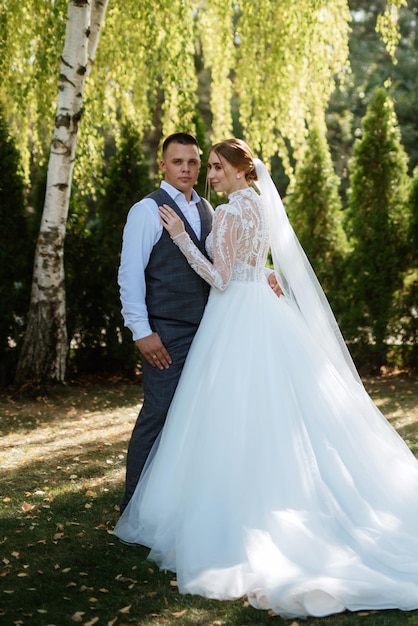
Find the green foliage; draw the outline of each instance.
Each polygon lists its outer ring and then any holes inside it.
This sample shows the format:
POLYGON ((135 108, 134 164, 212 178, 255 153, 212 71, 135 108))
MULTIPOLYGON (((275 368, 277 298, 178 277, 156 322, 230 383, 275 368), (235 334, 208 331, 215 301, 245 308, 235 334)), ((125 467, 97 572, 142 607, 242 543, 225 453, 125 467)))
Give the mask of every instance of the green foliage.
MULTIPOLYGON (((174 130, 198 132, 205 159, 207 141, 223 138, 236 128, 264 160, 280 152, 280 177, 292 176, 294 163, 300 159, 308 130, 317 114, 321 115, 330 98, 336 74, 345 92, 339 103, 337 130, 342 140, 333 141, 333 154, 344 183, 345 168, 352 145, 352 138, 375 86, 391 78, 408 150, 415 165, 417 157, 417 126, 414 103, 417 97, 415 21, 418 0, 412 0, 400 10, 397 65, 392 67, 389 54, 374 32, 378 14, 383 14, 386 5, 396 7, 395 15, 388 14, 378 25, 389 46, 396 40, 397 11, 404 1, 391 3, 378 0, 364 7, 362 2, 341 0, 324 3, 317 0, 301 3, 285 0, 277 7, 275 0, 260 2, 242 0, 232 3, 185 0, 129 0, 123 3, 111 0, 94 65, 86 84, 74 176, 72 206, 66 250, 67 286, 69 290, 69 328, 80 343, 91 340, 100 354, 107 352, 97 336, 98 328, 115 337, 120 319, 113 296, 108 291, 108 284, 90 271, 96 265, 109 281, 114 280, 118 249, 104 236, 101 221, 109 219, 100 213, 103 201, 103 161, 106 165, 106 138, 113 135, 118 143, 125 125, 134 124, 139 138, 153 136, 153 150, 146 154, 153 166, 161 137, 174 130), (351 38, 353 70, 362 67, 361 79, 354 81, 347 65, 349 22, 349 7, 364 17, 353 22, 355 37, 351 38), (101 267, 100 247, 115 247, 105 260, 114 263, 112 273, 101 267), (197 63, 209 78, 207 89, 198 91, 197 63), (108 306, 112 311, 111 330, 104 321, 108 306), (206 111, 204 126, 197 109, 206 111), (107 302, 99 303, 101 289, 107 302), (365 32, 356 29, 360 23, 365 32), (235 114, 233 127, 231 107, 235 114)), ((6 0, 0 4, 0 92, 11 133, 20 152, 29 197, 35 196, 34 187, 44 187, 29 176, 42 170, 49 146, 56 102, 59 59, 63 50, 68 0, 6 0)), ((332 287, 330 299, 337 310, 344 304, 334 299, 342 293, 341 280, 339 290, 332 287)), ((309 255, 316 258, 320 275, 322 253, 312 250, 309 255)), ((130 200, 125 199, 122 222, 114 230, 120 232, 130 200)), ((333 255, 333 279, 339 275, 339 266, 333 255)), ((203 193, 205 173, 202 169, 198 190, 203 193)), ((324 270, 324 287, 332 285, 324 270)), ((334 241, 329 240, 330 253, 332 257, 334 241)), ((26 247, 32 257, 32 243, 26 247)))
POLYGON ((400 355, 396 355, 402 364, 412 368, 418 369, 418 166, 414 171, 409 200, 410 218, 410 224, 407 243, 408 251, 407 257, 408 261, 407 269, 404 275, 402 287, 396 295, 396 307, 397 315, 393 323, 392 333, 400 338, 400 355))
MULTIPOLYGON (((267 159, 279 150, 285 155, 285 140, 295 147, 304 141, 304 121, 315 106, 325 106, 333 87, 333 76, 343 70, 346 62, 349 13, 346 0, 333 0, 326 5, 315 0, 296 6, 293 0, 282 2, 279 11, 275 0, 256 3, 245 0, 232 4, 191 0, 160 0, 151 4, 146 0, 132 0, 122 3, 110 2, 93 70, 86 81, 84 114, 80 126, 79 156, 74 173, 79 187, 88 183, 94 166, 100 162, 101 142, 99 128, 116 135, 120 123, 131 119, 141 135, 151 124, 159 124, 162 136, 176 130, 191 130, 197 102, 196 56, 200 55, 206 68, 211 70, 210 106, 212 115, 211 140, 223 138, 232 132, 231 101, 238 93, 241 124, 251 145, 267 159)), ((3 77, 1 81, 13 132, 25 152, 25 164, 28 172, 30 154, 35 151, 42 156, 49 139, 56 97, 58 61, 62 53, 67 4, 65 0, 9 0, 7 9, 0 9, 0 23, 4 36, 3 77)))
POLYGON ((361 121, 377 87, 388 84, 402 135, 402 142, 409 157, 409 173, 418 163, 418 118, 416 114, 418 107, 418 74, 416 70, 418 61, 418 39, 416 35, 416 22, 418 11, 418 0, 409 0, 408 6, 400 9, 399 26, 401 37, 397 48, 395 65, 376 30, 377 16, 384 11, 385 0, 376 0, 367 4, 362 0, 350 0, 349 4, 352 15, 351 30, 349 40, 349 59, 351 70, 343 79, 339 78, 337 88, 331 96, 327 112, 328 136, 333 160, 336 170, 342 181, 341 190, 344 207, 346 203, 346 194, 348 186, 348 163, 351 156, 354 141, 361 131, 361 121))
POLYGON ((32 248, 24 199, 24 186, 21 171, 20 157, 13 140, 9 135, 3 112, 0 106, 0 220, 1 224, 0 237, 0 386, 8 383, 12 380, 16 363, 16 353, 21 341, 29 299, 32 253, 32 248))
POLYGON ((132 0, 128 2, 110 2, 93 70, 86 82, 85 91, 85 107, 80 127, 79 146, 79 157, 75 165, 74 175, 81 193, 85 190, 88 182, 102 166, 103 134, 119 135, 121 126, 131 122, 142 137, 146 131, 157 128, 159 138, 175 131, 192 132, 197 102, 197 78, 195 68, 194 3, 190 0, 160 0, 152 4, 145 0, 132 0))
POLYGON ((131 332, 124 328, 121 314, 117 279, 122 233, 128 209, 154 188, 149 177, 149 168, 144 161, 138 132, 129 125, 124 128, 115 154, 111 159, 105 175, 103 192, 97 202, 88 212, 73 211, 70 219, 66 241, 67 320, 72 349, 70 356, 72 368, 78 371, 91 371, 122 372, 133 375, 140 355, 132 339, 131 332))
POLYGON ((28 176, 31 154, 35 154, 37 159, 41 161, 45 158, 45 145, 49 145, 57 93, 57 81, 60 56, 63 50, 66 19, 67 0, 8 0, 0 4, 0 39, 1 43, 0 66, 0 91, 10 127, 18 148, 22 156, 22 163, 26 178, 28 176))
POLYGON ((394 57, 400 37, 398 23, 400 6, 406 6, 407 4, 406 0, 393 0, 389 3, 387 3, 386 8, 383 14, 378 16, 376 26, 376 30, 380 33, 389 53, 394 57))
POLYGON ((334 86, 334 76, 343 72, 346 65, 348 51, 347 42, 350 17, 346 1, 337 0, 326 4, 312 0, 301 5, 290 0, 280 3, 280 11, 275 0, 260 3, 248 2, 239 3, 241 13, 236 27, 239 40, 236 85, 240 100, 240 119, 246 137, 253 149, 266 159, 278 152, 284 161, 286 173, 291 172, 291 165, 288 159, 287 141, 294 151, 305 144, 305 123, 314 114, 325 109, 334 86))
MULTIPOLYGON (((211 141, 223 138, 232 132, 231 102, 238 96, 240 123, 246 138, 259 155, 267 159, 279 151, 287 169, 292 169, 287 153, 289 144, 293 150, 304 144, 305 123, 317 108, 324 109, 334 88, 334 77, 347 74, 348 37, 350 18, 348 0, 334 0, 326 3, 310 0, 301 4, 290 0, 281 1, 278 11, 276 0, 270 0, 259 3, 243 0, 230 4, 220 1, 166 0, 150 3, 146 0, 132 0, 122 3, 115 1, 110 2, 93 69, 86 84, 84 109, 75 174, 78 186, 88 185, 94 167, 100 167, 102 140, 99 128, 116 135, 120 124, 130 119, 141 134, 154 123, 160 126, 162 136, 176 130, 192 130, 197 100, 196 57, 203 59, 204 66, 211 71, 209 102, 211 113, 211 141)), ((68 0, 8 0, 0 8, 1 74, 2 97, 8 112, 12 131, 24 156, 25 170, 28 174, 31 153, 42 160, 49 141, 56 99, 59 57, 62 53, 68 0)), ((392 46, 398 36, 397 11, 404 1, 398 0, 387 4, 378 2, 379 27, 388 46, 392 46)))
POLYGON ((319 124, 311 124, 303 158, 297 163, 293 193, 286 196, 286 205, 292 225, 330 301, 335 313, 339 317, 344 312, 345 290, 343 286, 344 262, 347 251, 347 241, 342 225, 342 215, 341 202, 338 192, 339 180, 334 171, 324 131, 319 124))
POLYGON ((411 265, 418 268, 418 165, 414 170, 409 201, 411 219, 410 220, 410 226, 408 239, 409 243, 411 265))
POLYGON ((392 101, 384 88, 376 90, 363 122, 363 137, 356 142, 351 166, 349 204, 349 233, 353 247, 350 263, 352 285, 351 289, 352 303, 351 320, 354 325, 353 333, 362 337, 363 342, 375 344, 375 364, 378 368, 386 362, 389 322, 393 315, 394 294, 401 287, 406 248, 407 224, 407 203, 408 193, 407 158, 400 140, 400 135, 392 101))
POLYGON ((397 63, 391 71, 391 80, 395 103, 396 111, 402 134, 402 141, 410 159, 409 170, 411 174, 418 164, 418 117, 416 113, 418 109, 418 75, 417 71, 418 53, 418 39, 416 35, 416 23, 418 12, 418 0, 409 0, 407 8, 402 9, 399 24, 401 37, 396 55, 397 63))
POLYGON ((233 93, 231 70, 235 65, 234 30, 233 26, 236 19, 237 6, 232 3, 226 3, 222 0, 212 0, 206 3, 205 9, 199 11, 197 25, 200 39, 202 43, 202 57, 206 66, 211 68, 210 84, 210 108, 212 116, 211 125, 211 142, 221 141, 232 134, 231 101, 233 93))
POLYGON ((341 201, 338 192, 339 180, 334 171, 326 139, 325 134, 318 125, 313 124, 309 131, 303 158, 297 163, 295 181, 293 192, 285 198, 292 224, 301 243, 314 266, 320 280, 327 275, 330 263, 336 254, 341 254, 345 246, 345 236, 342 226, 341 201))

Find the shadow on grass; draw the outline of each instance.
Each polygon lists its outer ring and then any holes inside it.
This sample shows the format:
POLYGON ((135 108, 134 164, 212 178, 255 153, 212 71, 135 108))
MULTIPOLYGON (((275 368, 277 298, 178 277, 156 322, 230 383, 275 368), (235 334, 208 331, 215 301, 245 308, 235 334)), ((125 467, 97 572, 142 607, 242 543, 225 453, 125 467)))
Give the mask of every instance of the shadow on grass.
POLYGON ((142 401, 142 388, 137 381, 112 379, 99 380, 87 378, 68 385, 59 385, 51 387, 48 391, 48 395, 41 395, 34 397, 28 397, 14 398, 11 391, 0 390, 0 408, 1 422, 0 427, 2 436, 22 430, 26 434, 39 428, 40 424, 46 423, 52 426, 59 427, 62 420, 77 417, 83 412, 87 415, 96 411, 117 413, 128 409, 138 412, 138 407, 142 401))
POLYGON ((97 616, 102 620, 121 619, 135 613, 137 619, 141 619, 148 614, 162 611, 168 602, 167 595, 176 595, 176 590, 170 587, 168 575, 153 570, 146 559, 147 549, 128 550, 109 533, 113 528, 118 516, 115 506, 117 491, 113 489, 94 498, 78 493, 67 493, 57 497, 44 508, 44 502, 17 518, 11 509, 7 515, 4 510, 1 519, 4 561, 3 580, 10 593, 2 596, 8 600, 2 614, 10 625, 19 620, 23 623, 61 625, 72 622, 71 617, 81 612, 83 623, 97 616))
MULTIPOLYGON (((3 437, 4 448, 0 480, 1 489, 0 534, 1 568, 0 623, 7 625, 63 626, 72 624, 119 626, 129 625, 145 626, 255 626, 276 624, 318 626, 418 626, 418 612, 404 613, 397 611, 351 613, 304 620, 284 620, 267 612, 257 611, 241 600, 233 602, 217 602, 194 596, 179 596, 173 573, 162 572, 147 559, 147 548, 132 548, 120 544, 111 532, 118 518, 118 503, 122 493, 127 443, 141 397, 139 387, 130 385, 118 388, 89 385, 66 391, 64 397, 13 404, 10 410, 8 434, 3 437)), ((399 386, 393 389, 382 385, 376 393, 386 405, 397 409, 399 386)), ((415 386, 408 387, 402 382, 401 393, 416 399, 415 386)), ((414 426, 406 425, 399 427, 414 433, 414 426)))
POLYGON ((102 624, 152 626, 163 624, 170 626, 251 626, 273 624, 295 624, 310 626, 411 626, 418 624, 418 612, 406 613, 395 611, 351 613, 304 620, 284 620, 267 612, 254 610, 242 600, 232 602, 217 602, 194 596, 180 596, 177 591, 174 574, 160 571, 147 557, 147 548, 123 546, 111 533, 119 515, 115 507, 120 490, 114 486, 94 496, 82 493, 63 493, 49 502, 46 509, 44 499, 30 511, 18 512, 14 507, 2 512, 1 525, 3 564, 3 591, 0 612, 5 624, 19 624, 64 626, 78 621, 84 625, 102 624))

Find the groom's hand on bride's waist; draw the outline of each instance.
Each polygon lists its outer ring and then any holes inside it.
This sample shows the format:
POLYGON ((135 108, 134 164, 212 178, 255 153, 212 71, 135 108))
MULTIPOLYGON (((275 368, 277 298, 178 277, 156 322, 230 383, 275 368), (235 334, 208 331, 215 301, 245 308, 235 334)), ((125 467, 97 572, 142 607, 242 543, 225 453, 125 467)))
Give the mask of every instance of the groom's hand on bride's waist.
POLYGON ((274 272, 270 272, 267 278, 270 286, 276 295, 279 296, 283 295, 283 293, 276 276, 274 272))

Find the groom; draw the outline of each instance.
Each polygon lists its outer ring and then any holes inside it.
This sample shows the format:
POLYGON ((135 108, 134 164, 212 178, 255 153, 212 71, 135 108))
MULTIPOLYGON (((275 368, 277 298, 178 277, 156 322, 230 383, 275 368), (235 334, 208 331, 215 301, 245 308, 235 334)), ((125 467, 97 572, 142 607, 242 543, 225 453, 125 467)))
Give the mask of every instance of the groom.
MULTIPOLYGON (((121 514, 132 496, 149 453, 163 426, 189 349, 202 317, 209 293, 209 285, 193 271, 187 261, 161 224, 158 211, 159 206, 166 203, 175 210, 184 222, 186 230, 201 252, 206 256, 205 241, 211 229, 213 210, 209 203, 198 195, 193 188, 197 180, 201 163, 198 143, 193 136, 179 132, 165 138, 160 166, 165 176, 159 189, 131 207, 124 230, 121 259, 118 277, 124 322, 131 331, 142 356, 142 378, 144 401, 132 432, 127 455, 125 493, 120 505, 121 514)), ((268 276, 269 284, 278 296, 282 292, 272 271, 268 276)))
POLYGON ((142 378, 144 402, 132 432, 127 455, 125 493, 120 506, 122 512, 132 496, 149 453, 164 424, 169 406, 175 391, 189 349, 203 314, 209 292, 209 285, 194 272, 183 255, 162 226, 157 208, 165 203, 172 207, 185 223, 186 230, 201 252, 206 255, 204 242, 211 229, 213 210, 207 201, 199 197, 193 188, 197 180, 201 163, 199 146, 195 138, 187 133, 174 133, 164 140, 160 165, 165 177, 159 189, 131 207, 124 230, 118 281, 125 325, 132 331, 133 338, 142 355, 142 378))

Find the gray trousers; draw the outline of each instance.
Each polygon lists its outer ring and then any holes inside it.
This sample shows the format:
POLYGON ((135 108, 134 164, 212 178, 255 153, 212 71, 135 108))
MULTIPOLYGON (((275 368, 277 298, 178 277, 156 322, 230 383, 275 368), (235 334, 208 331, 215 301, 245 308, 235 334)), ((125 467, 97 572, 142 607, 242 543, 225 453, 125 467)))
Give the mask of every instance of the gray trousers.
POLYGON ((197 325, 187 324, 165 320, 151 320, 152 327, 160 336, 172 359, 172 363, 168 369, 160 370, 149 365, 145 359, 142 360, 142 380, 144 396, 144 402, 133 429, 128 448, 126 467, 125 493, 119 507, 122 513, 133 494, 150 451, 164 425, 168 410, 180 377, 191 344, 198 327, 197 325))

